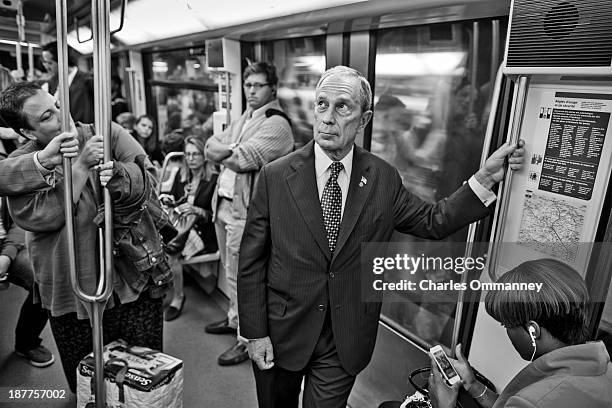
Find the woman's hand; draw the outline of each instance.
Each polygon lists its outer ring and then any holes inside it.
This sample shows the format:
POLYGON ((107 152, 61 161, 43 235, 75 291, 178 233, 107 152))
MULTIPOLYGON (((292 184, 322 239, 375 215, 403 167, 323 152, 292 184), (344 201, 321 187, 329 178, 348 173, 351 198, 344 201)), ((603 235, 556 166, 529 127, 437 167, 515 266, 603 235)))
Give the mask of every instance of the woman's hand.
POLYGON ((456 383, 451 386, 448 386, 438 367, 432 355, 430 354, 431 373, 429 377, 429 383, 428 387, 432 408, 455 408, 459 389, 461 382, 456 383))
POLYGON ((207 222, 209 218, 208 212, 202 208, 193 205, 188 203, 184 203, 180 205, 175 209, 183 216, 195 215, 203 219, 207 222))
POLYGON ((456 349, 456 353, 457 359, 453 359, 449 357, 449 359, 462 380, 463 386, 466 391, 468 392, 475 380, 476 382, 474 373, 469 363, 462 353, 461 344, 457 344, 456 349))

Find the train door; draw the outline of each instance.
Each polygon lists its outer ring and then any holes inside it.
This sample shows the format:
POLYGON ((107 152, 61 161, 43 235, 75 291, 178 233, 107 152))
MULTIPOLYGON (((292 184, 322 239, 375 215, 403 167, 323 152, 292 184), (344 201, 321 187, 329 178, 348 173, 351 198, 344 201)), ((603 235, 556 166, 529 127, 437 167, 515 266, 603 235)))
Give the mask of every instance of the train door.
MULTIPOLYGON (((569 3, 526 2, 517 0, 513 4, 508 42, 503 72, 517 84, 508 139, 513 144, 520 138, 526 141, 525 167, 515 174, 507 174, 498 208, 490 252, 488 274, 484 278, 494 282, 501 275, 524 261, 543 258, 554 258, 569 264, 584 277, 593 303, 590 313, 590 327, 593 337, 603 340, 610 349, 610 239, 612 230, 610 224, 610 176, 612 169, 612 126, 609 119, 612 114, 612 87, 610 83, 612 51, 610 44, 611 33, 607 26, 612 8, 602 8, 588 0, 569 3)), ((521 360, 498 323, 488 316, 482 309, 478 311, 472 346, 471 362, 499 386, 504 386, 527 363, 521 360)))
MULTIPOLYGON (((427 201, 436 201, 452 193, 479 168, 481 153, 483 149, 493 83, 501 60, 506 19, 488 19, 472 22, 457 22, 386 29, 371 33, 376 55, 370 56, 374 93, 374 112, 371 135, 363 142, 371 151, 397 168, 406 188, 427 201)), ((349 401, 351 407, 375 406, 382 401, 403 398, 408 390, 406 379, 412 370, 430 364, 425 350, 436 343, 450 349, 460 338, 471 333, 472 312, 462 309, 458 291, 428 293, 420 290, 385 294, 377 343, 372 362, 359 377, 349 401)), ((441 251, 461 257, 466 251, 468 232, 467 228, 454 234, 439 244, 396 232, 392 240, 427 256, 441 251)), ((422 277, 437 282, 448 282, 454 278, 450 272, 430 270, 422 277)))

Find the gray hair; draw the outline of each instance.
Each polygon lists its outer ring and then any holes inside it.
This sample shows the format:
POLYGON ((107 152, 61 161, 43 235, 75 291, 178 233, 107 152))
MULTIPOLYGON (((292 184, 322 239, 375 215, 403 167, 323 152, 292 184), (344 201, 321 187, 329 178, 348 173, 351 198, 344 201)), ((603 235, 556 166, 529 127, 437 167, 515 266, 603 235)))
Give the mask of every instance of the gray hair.
POLYGON ((339 65, 325 71, 317 84, 317 90, 326 78, 335 75, 346 75, 358 79, 360 83, 360 88, 361 108, 363 112, 371 110, 372 104, 372 93, 370 85, 367 79, 358 71, 350 67, 339 65))

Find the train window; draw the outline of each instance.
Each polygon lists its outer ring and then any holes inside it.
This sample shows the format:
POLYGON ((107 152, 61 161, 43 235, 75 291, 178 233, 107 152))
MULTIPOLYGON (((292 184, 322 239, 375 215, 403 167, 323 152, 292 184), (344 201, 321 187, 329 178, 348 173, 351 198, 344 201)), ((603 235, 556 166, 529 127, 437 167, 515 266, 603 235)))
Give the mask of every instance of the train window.
POLYGON ((294 131, 295 147, 301 147, 313 138, 312 126, 313 124, 314 92, 316 85, 326 66, 325 51, 325 40, 323 36, 312 37, 279 40, 262 43, 262 60, 274 63, 277 69, 279 80, 278 97, 283 107, 292 120, 294 131))
POLYGON ((152 96, 155 102, 158 127, 158 135, 162 138, 169 133, 180 130, 185 134, 194 134, 206 137, 212 135, 212 115, 218 105, 218 75, 208 71, 205 62, 204 47, 193 48, 152 53, 149 57, 148 77, 152 96))
POLYGON ((205 51, 204 47, 155 53, 152 54, 152 79, 156 80, 167 81, 193 82, 198 85, 207 84, 216 86, 216 75, 209 72, 206 67, 205 51))
POLYGON ((186 88, 162 86, 153 86, 152 88, 157 107, 158 134, 162 139, 168 134, 176 131, 180 131, 186 136, 193 134, 207 138, 212 134, 212 114, 218 104, 218 92, 212 92, 186 88))
MULTIPOLYGON (((498 50, 503 48, 503 38, 499 37, 498 22, 482 21, 438 24, 434 25, 386 29, 378 32, 375 68, 374 112, 371 139, 371 151, 397 168, 406 187, 426 201, 436 201, 451 194, 478 169, 487 121, 490 91, 500 59, 498 50), (498 39, 494 50, 492 38, 498 39)), ((382 320, 423 345, 438 344, 451 345, 458 291, 417 292, 386 294, 383 309, 382 320)), ((406 243, 416 255, 437 256, 432 251, 440 251, 440 244, 430 245, 428 241, 407 235, 396 233, 392 240, 406 243)), ((448 237, 444 256, 460 256, 464 254, 467 228, 448 237)), ((429 281, 446 282, 454 278, 452 271, 420 271, 429 281)))

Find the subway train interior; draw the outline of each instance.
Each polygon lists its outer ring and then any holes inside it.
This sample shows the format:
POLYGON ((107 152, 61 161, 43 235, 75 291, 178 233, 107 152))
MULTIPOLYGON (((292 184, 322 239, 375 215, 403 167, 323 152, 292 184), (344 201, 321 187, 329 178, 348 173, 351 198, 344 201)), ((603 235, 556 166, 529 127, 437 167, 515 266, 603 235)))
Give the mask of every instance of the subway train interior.
MULTIPOLYGON (((438 344, 453 358, 458 343, 471 363, 500 392, 527 363, 515 350, 503 327, 486 312, 483 300, 487 289, 472 282, 493 282, 522 261, 550 257, 572 265, 584 279, 591 299, 588 310, 589 339, 602 341, 612 353, 612 252, 606 244, 612 241, 612 126, 609 121, 612 110, 612 6, 608 1, 582 0, 248 0, 0 0, 0 66, 11 72, 12 80, 45 82, 51 76, 42 49, 50 42, 66 43, 78 53, 78 70, 108 77, 96 89, 96 120, 110 122, 111 97, 119 96, 132 121, 147 114, 157 146, 183 135, 210 138, 240 119, 249 103, 243 93, 243 72, 254 62, 264 61, 275 65, 278 77, 277 97, 292 126, 294 151, 313 140, 317 83, 326 70, 342 64, 360 71, 371 84, 373 116, 354 143, 395 167, 405 188, 428 203, 443 200, 464 184, 501 145, 525 140, 524 168, 508 173, 494 192, 498 195, 490 215, 436 241, 394 231, 390 245, 400 253, 421 257, 438 256, 483 258, 487 266, 462 273, 444 268, 425 268, 415 274, 432 285, 411 290, 387 290, 383 295, 375 347, 370 363, 357 376, 346 405, 352 408, 374 408, 386 401, 402 401, 416 390, 408 380, 413 371, 430 365, 429 349, 438 344), (599 134, 584 162, 563 159, 563 149, 580 149, 576 128, 589 140, 599 134), (560 129, 561 151, 551 148, 555 129, 560 129), (589 167, 591 176, 577 181, 572 175, 589 167), (574 32, 589 24, 595 28, 574 36, 574 32), (453 282, 465 285, 462 290, 454 289, 453 282)), ((235 335, 207 334, 204 327, 225 317, 231 290, 219 251, 183 258, 184 296, 176 318, 163 324, 163 352, 182 361, 181 405, 188 408, 257 407, 257 396, 251 361, 221 366, 216 358, 236 341, 235 335)), ((3 282, 0 300, 0 407, 77 407, 77 395, 70 392, 49 324, 42 330, 42 343, 55 355, 55 362, 46 368, 34 367, 15 352, 15 327, 27 292, 17 285, 3 282), (51 390, 40 398, 25 397, 29 390, 51 390)), ((151 158, 157 168, 160 194, 173 168, 187 160, 182 153, 151 158)))

